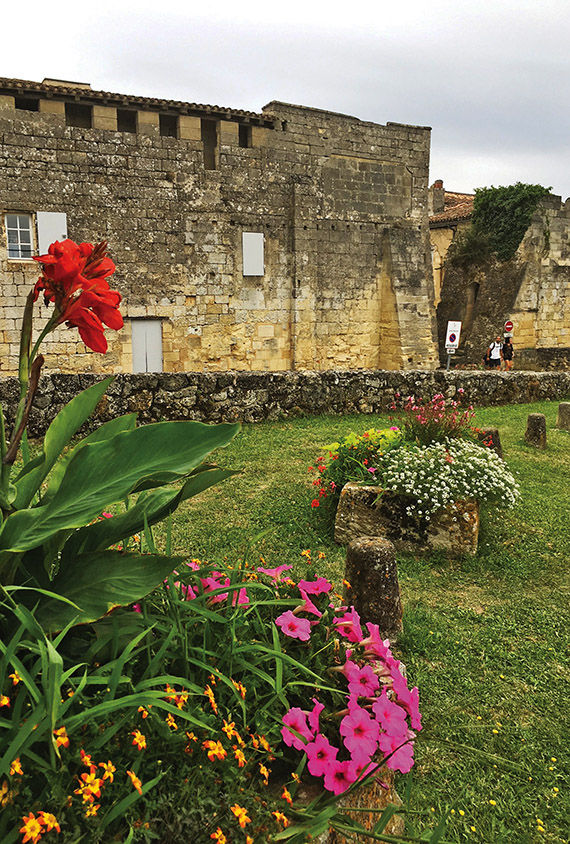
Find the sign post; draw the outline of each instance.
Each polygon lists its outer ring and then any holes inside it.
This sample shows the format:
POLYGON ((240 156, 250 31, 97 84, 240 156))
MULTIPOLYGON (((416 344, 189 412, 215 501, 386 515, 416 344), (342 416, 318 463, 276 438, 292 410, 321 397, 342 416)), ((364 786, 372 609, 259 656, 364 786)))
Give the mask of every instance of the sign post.
POLYGON ((449 371, 450 365, 451 355, 455 353, 458 348, 459 344, 462 323, 459 321, 448 321, 447 327, 445 347, 447 352, 447 363, 446 370, 449 371))

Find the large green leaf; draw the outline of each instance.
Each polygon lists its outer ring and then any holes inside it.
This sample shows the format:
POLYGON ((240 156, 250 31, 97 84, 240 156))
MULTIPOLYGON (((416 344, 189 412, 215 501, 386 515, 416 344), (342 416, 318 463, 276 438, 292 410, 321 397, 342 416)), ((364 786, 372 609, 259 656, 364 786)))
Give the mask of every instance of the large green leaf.
POLYGON ((176 510, 180 503, 198 494, 213 485, 235 474, 235 471, 204 464, 193 472, 180 488, 166 488, 144 492, 138 498, 135 504, 125 512, 110 519, 101 520, 74 532, 61 551, 64 560, 79 553, 98 551, 107 548, 125 538, 144 531, 145 521, 150 526, 165 519, 168 515, 176 510))
POLYGON ((93 385, 76 396, 62 408, 50 425, 45 435, 42 453, 23 468, 15 482, 17 493, 13 505, 16 510, 27 507, 52 468, 63 449, 91 414, 104 394, 107 388, 113 379, 109 377, 93 385))
POLYGON ((43 543, 57 531, 82 527, 98 516, 105 507, 125 498, 143 482, 159 473, 169 473, 173 480, 186 476, 202 462, 209 452, 228 443, 239 430, 239 424, 206 425, 198 422, 164 422, 145 426, 119 434, 108 440, 88 444, 76 451, 69 462, 56 494, 45 504, 11 514, 0 528, 0 550, 23 551, 43 543))
POLYGON ((129 554, 116 551, 107 551, 98 553, 80 555, 61 570, 51 583, 51 591, 68 599, 80 608, 81 612, 58 600, 49 599, 41 603, 36 613, 37 620, 48 631, 58 630, 74 620, 77 624, 95 621, 117 606, 124 606, 141 599, 162 582, 183 559, 179 557, 167 557, 156 555, 129 554))
POLYGON ((57 461, 50 476, 47 489, 45 493, 42 497, 42 503, 47 503, 54 495, 59 487, 66 470, 68 464, 79 449, 89 444, 109 439, 118 434, 136 428, 137 413, 130 413, 115 418, 103 424, 75 445, 75 447, 57 461))

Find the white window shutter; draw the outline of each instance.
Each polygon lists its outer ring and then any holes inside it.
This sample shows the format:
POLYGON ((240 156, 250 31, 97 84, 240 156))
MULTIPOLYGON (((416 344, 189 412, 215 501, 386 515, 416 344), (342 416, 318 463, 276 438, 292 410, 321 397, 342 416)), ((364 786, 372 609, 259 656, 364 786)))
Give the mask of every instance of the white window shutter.
POLYGON ((38 253, 42 255, 47 253, 49 247, 53 242, 67 239, 67 221, 66 214, 61 212, 46 212, 38 211, 36 214, 38 238, 38 253))
POLYGON ((162 324, 161 320, 136 319, 131 321, 132 331, 132 356, 134 373, 147 372, 163 372, 162 339, 162 324))
POLYGON ((243 269, 243 276, 264 276, 264 234, 255 232, 242 232, 242 239, 243 269))

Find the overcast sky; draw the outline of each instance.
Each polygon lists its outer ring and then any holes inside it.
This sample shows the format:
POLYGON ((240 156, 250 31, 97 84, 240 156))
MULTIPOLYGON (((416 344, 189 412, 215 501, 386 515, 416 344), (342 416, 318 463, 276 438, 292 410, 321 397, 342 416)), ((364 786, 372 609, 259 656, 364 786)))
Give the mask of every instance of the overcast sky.
POLYGON ((196 3, 191 0, 98 0, 94 3, 31 0, 22 7, 18 26, 4 32, 0 54, 1 76, 38 80, 49 77, 88 82, 97 89, 223 105, 258 111, 272 98, 337 111, 380 123, 391 121, 432 126, 431 181, 441 177, 449 190, 468 191, 480 186, 528 182, 546 185, 565 198, 570 195, 570 0, 381 0, 352 2, 221 0, 196 3))

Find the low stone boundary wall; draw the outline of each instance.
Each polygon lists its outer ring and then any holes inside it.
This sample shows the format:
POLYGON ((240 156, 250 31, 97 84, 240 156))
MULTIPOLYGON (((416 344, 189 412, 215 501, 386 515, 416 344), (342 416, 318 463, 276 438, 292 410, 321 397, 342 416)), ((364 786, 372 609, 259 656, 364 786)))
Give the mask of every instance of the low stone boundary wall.
MULTIPOLYGON (((127 412, 137 411, 141 422, 184 419, 191 419, 209 422, 234 421, 254 422, 292 416, 324 414, 369 413, 386 411, 396 391, 405 396, 412 394, 429 398, 439 391, 452 398, 461 387, 464 400, 479 406, 531 402, 541 400, 562 400, 570 396, 570 372, 527 372, 497 373, 482 371, 401 371, 355 370, 343 371, 186 373, 182 374, 122 374, 117 376, 97 409, 93 420, 98 423, 127 412)), ((42 377, 30 417, 31 436, 41 435, 58 410, 78 392, 104 376, 89 374, 49 374, 42 377)), ((0 397, 8 424, 12 421, 18 395, 18 384, 16 378, 0 379, 0 397)))

